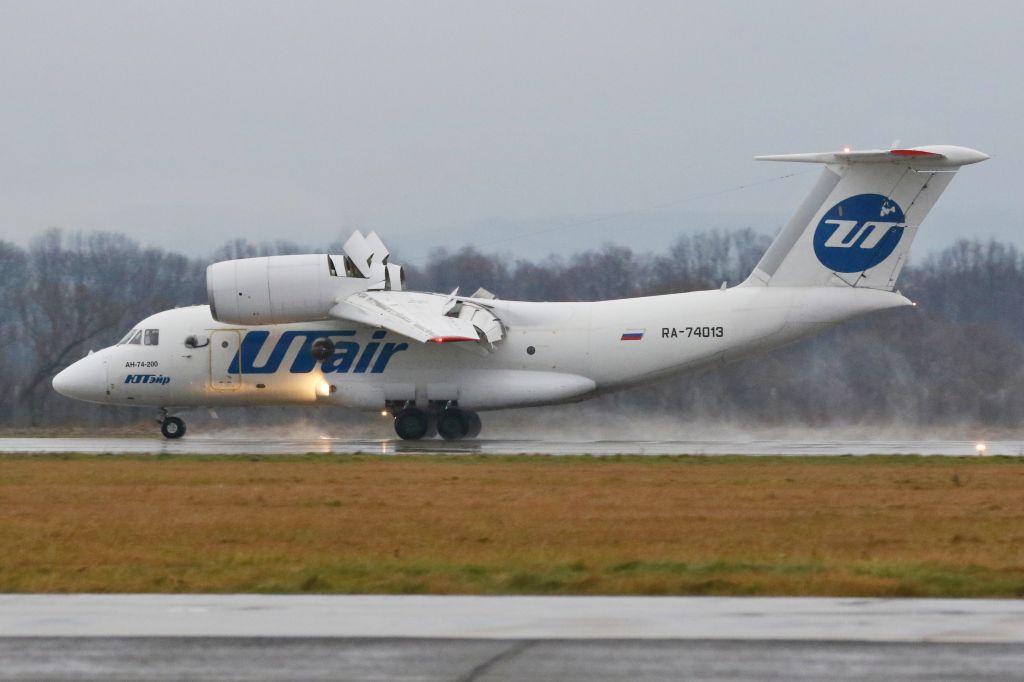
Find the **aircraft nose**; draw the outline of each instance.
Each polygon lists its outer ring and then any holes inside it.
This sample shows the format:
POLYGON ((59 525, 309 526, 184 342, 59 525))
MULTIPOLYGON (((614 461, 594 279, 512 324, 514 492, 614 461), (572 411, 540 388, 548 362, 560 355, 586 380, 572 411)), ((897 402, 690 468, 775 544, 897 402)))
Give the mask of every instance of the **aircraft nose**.
POLYGON ((52 381, 53 388, 59 393, 67 397, 80 400, 100 400, 104 393, 106 378, 104 363, 91 355, 74 363, 56 375, 52 381))

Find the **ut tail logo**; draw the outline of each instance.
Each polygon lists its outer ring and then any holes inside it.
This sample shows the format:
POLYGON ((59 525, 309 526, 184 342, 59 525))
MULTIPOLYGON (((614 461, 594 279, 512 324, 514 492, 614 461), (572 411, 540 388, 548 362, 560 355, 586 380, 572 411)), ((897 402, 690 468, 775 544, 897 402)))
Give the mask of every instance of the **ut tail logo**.
POLYGON ((880 194, 862 194, 849 197, 832 207, 821 219, 814 233, 813 242, 815 254, 821 263, 833 271, 845 273, 861 272, 879 264, 891 255, 901 240, 906 227, 904 211, 896 202, 880 194))

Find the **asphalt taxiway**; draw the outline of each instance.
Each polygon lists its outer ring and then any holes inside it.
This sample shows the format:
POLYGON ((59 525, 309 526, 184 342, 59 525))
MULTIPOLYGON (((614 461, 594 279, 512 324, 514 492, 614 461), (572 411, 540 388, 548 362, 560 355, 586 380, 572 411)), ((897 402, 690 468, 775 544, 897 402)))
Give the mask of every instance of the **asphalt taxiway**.
POLYGON ((289 595, 115 594, 0 594, 0 637, 101 637, 353 637, 453 639, 743 639, 804 640, 1024 643, 1024 601, 1017 600, 677 597, 289 595))
MULTIPOLYGON (((324 436, 293 438, 264 437, 250 438, 215 435, 211 436, 186 436, 179 440, 167 440, 159 436, 112 438, 0 438, 0 453, 160 454, 277 455, 362 453, 386 455, 401 454, 478 454, 501 455, 523 454, 608 456, 620 454, 629 455, 841 455, 908 454, 947 456, 978 455, 977 442, 964 440, 792 440, 738 439, 716 440, 527 440, 483 439, 450 442, 438 439, 407 441, 395 439, 349 439, 324 436)), ((1024 441, 1000 440, 986 442, 984 454, 989 455, 1024 456, 1024 441)))
POLYGON ((74 682, 235 680, 251 682, 303 681, 416 682, 524 681, 535 682, 670 681, 847 682, 889 682, 896 680, 979 682, 1018 681, 1024 666, 1024 652, 1018 644, 888 644, 849 642, 614 640, 436 640, 251 638, 235 639, 174 638, 125 639, 89 638, 72 640, 51 638, 23 640, 0 640, 0 680, 38 680, 74 682))
POLYGON ((132 679, 303 680, 890 680, 894 679, 1017 680, 1024 663, 1024 602, 1004 600, 922 600, 741 598, 168 595, 0 595, 0 679, 87 680, 132 679))

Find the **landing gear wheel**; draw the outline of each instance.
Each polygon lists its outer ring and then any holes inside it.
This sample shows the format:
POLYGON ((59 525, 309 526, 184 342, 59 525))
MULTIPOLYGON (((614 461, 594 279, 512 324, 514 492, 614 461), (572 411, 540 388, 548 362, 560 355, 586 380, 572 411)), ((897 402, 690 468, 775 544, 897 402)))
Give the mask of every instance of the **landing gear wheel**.
POLYGON ((394 427, 397 435, 404 440, 418 440, 423 438, 427 433, 430 427, 430 421, 428 415, 422 410, 415 408, 405 408, 397 413, 394 418, 394 427))
POLYGON ((464 413, 468 421, 469 427, 466 438, 476 438, 480 433, 482 427, 482 423, 479 416, 476 412, 466 411, 464 413))
POLYGON ((466 437, 470 430, 470 421, 466 413, 459 409, 451 408, 443 411, 437 421, 437 429, 442 438, 446 440, 459 440, 466 437))
POLYGON ((161 432, 166 439, 177 439, 182 437, 186 432, 186 426, 184 421, 177 417, 170 416, 163 419, 161 423, 161 432))

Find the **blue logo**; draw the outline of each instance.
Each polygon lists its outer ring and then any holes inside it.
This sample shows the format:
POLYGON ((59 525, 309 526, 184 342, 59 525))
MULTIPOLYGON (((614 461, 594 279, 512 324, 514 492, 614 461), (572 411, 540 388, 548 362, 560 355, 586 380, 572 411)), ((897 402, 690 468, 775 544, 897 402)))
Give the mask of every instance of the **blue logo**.
POLYGON ((822 217, 814 233, 813 244, 815 254, 821 263, 831 270, 844 273, 862 272, 881 263, 893 252, 900 241, 906 228, 904 212, 896 202, 880 194, 861 194, 846 198, 835 205, 822 217))
POLYGON ((228 374, 273 374, 283 367, 287 367, 290 373, 308 373, 319 367, 323 373, 383 373, 394 355, 410 348, 405 342, 385 342, 386 331, 373 331, 370 341, 364 344, 353 339, 358 335, 353 330, 295 330, 285 331, 272 341, 270 331, 248 331, 242 340, 240 348, 233 357, 227 370, 228 374), (311 350, 314 342, 322 338, 330 338, 335 345, 335 352, 330 358, 320 361, 313 357, 311 350))
POLYGON ((129 384, 145 383, 150 384, 166 384, 170 382, 171 378, 163 375, 143 374, 133 374, 131 375, 126 375, 124 383, 129 384))

